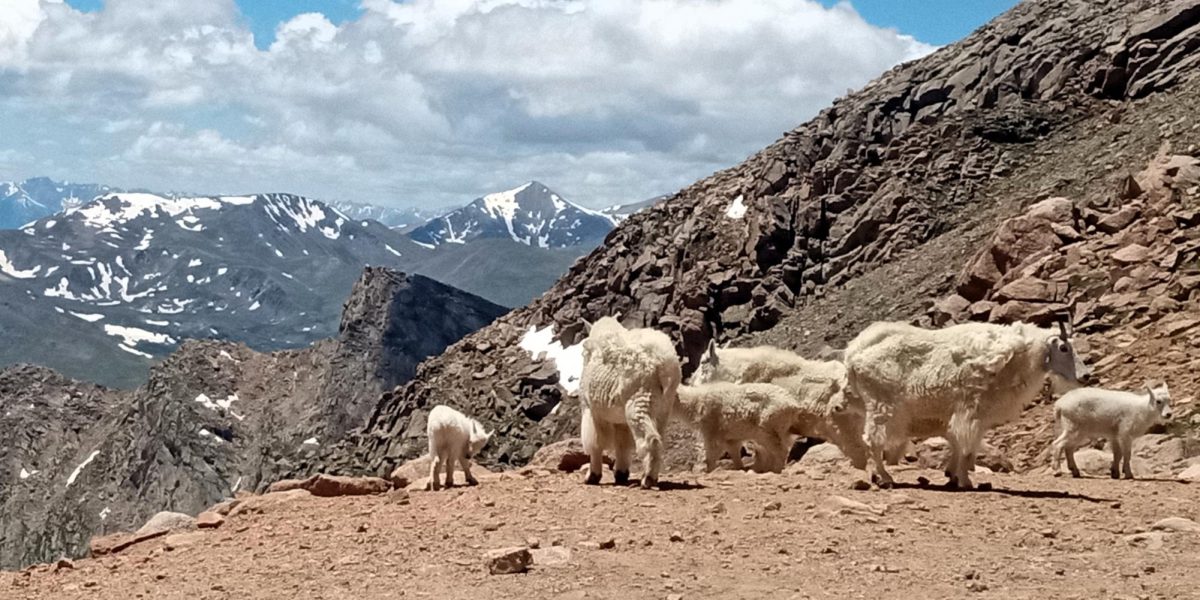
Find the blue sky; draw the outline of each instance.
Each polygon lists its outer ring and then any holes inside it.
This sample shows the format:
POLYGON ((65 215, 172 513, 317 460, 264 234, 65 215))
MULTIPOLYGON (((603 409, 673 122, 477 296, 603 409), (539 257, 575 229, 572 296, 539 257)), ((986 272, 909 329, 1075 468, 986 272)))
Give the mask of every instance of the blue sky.
MULTIPOLYGON (((937 45, 944 45, 961 39, 983 24, 1017 4, 1018 0, 855 0, 849 3, 869 22, 884 27, 891 27, 925 42, 937 45)), ((837 4, 839 0, 821 0, 826 7, 837 4)))
POLYGON ((0 0, 0 180, 42 176, 132 188, 218 193, 291 192, 319 198, 432 208, 450 206, 536 178, 575 202, 594 207, 637 201, 671 192, 738 162, 810 118, 834 100, 898 63, 916 59, 970 32, 1015 2, 1003 0, 658 0, 108 0, 0 0))
MULTIPOLYGON (((884 27, 890 27, 934 45, 944 45, 960 39, 982 24, 1015 5, 1018 0, 854 0, 849 3, 870 23, 884 27)), ((358 17, 361 13, 358 0, 238 0, 239 8, 255 35, 256 45, 264 49, 274 39, 276 25, 302 13, 319 11, 337 25, 358 17)), ((104 0, 68 0, 68 4, 85 11, 99 10, 104 0)), ((820 0, 823 5, 831 6, 847 0, 820 0)))

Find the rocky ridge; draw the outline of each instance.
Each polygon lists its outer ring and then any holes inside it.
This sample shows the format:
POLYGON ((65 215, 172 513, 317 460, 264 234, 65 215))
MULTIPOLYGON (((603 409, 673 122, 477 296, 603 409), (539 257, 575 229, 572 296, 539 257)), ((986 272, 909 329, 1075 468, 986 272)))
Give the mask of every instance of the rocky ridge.
POLYGON ((505 312, 502 307, 420 276, 406 276, 380 267, 365 270, 347 302, 337 336, 304 349, 262 353, 232 342, 188 341, 152 370, 148 383, 132 391, 119 392, 69 380, 43 368, 20 366, 0 371, 0 432, 0 567, 10 568, 82 553, 93 534, 135 528, 156 512, 165 510, 193 514, 241 490, 261 489, 364 420, 381 391, 411 378, 417 363, 505 312))
MULTIPOLYGON (((695 359, 710 338, 782 345, 811 355, 842 344, 869 322, 883 318, 932 322, 932 303, 956 291, 959 274, 1000 225, 1037 201, 1060 196, 1084 204, 1106 198, 1125 180, 1150 162, 1166 140, 1182 155, 1195 157, 1200 137, 1187 107, 1197 103, 1196 48, 1200 41, 1200 2, 1068 2, 1023 3, 967 38, 918 61, 896 67, 860 91, 847 96, 744 163, 694 184, 655 206, 632 215, 541 298, 449 348, 445 354, 420 366, 415 380, 383 395, 365 430, 342 447, 321 455, 305 468, 381 473, 422 452, 421 420, 432 404, 453 403, 498 429, 498 441, 481 459, 494 464, 524 464, 537 448, 571 433, 577 426, 577 404, 561 384, 554 353, 580 342, 584 321, 619 312, 627 326, 654 325, 673 336, 683 357, 695 359), (541 360, 521 347, 526 335, 549 328, 560 346, 541 360)), ((1021 304, 976 314, 998 320, 1029 316, 1021 304)), ((1008 300, 1010 291, 985 291, 982 301, 1008 300)), ((1074 306, 1075 325, 1087 331, 1089 316, 1074 306)), ((1088 268, 1104 279, 1110 266, 1096 262, 1088 268)), ((1150 362, 1135 355, 1132 368, 1146 370, 1150 362)), ((1191 309, 1178 299, 1170 314, 1191 309)))

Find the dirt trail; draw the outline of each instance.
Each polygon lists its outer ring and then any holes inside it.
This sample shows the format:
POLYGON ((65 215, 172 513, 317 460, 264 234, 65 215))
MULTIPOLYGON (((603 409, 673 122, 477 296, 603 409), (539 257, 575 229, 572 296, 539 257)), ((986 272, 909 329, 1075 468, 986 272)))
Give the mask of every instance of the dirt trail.
MULTIPOLYGON (((221 599, 546 598, 1007 598, 1200 598, 1200 532, 1151 532, 1151 525, 1167 517, 1200 518, 1200 485, 1166 481, 1118 481, 1001 474, 979 476, 996 487, 990 492, 954 492, 913 486, 891 491, 850 491, 848 471, 825 472, 819 464, 802 473, 766 475, 720 471, 709 476, 675 475, 667 492, 583 486, 578 477, 534 469, 496 476, 477 487, 411 494, 408 502, 394 495, 350 498, 300 498, 267 513, 232 517, 221 529, 178 534, 140 544, 117 556, 77 561, 71 569, 42 565, 17 573, 0 573, 0 597, 44 600, 155 598, 221 599), (570 555, 564 565, 536 564, 525 574, 489 575, 482 557, 487 550, 534 542, 546 549, 558 545, 570 555)), ((902 467, 897 480, 912 484, 922 475, 940 483, 939 473, 902 467)))

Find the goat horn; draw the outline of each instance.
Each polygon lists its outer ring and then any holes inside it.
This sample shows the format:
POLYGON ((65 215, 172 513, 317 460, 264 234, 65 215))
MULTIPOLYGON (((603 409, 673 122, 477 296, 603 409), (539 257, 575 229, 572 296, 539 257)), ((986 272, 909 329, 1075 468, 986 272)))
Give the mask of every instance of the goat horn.
POLYGON ((1061 337, 1064 340, 1068 339, 1068 332, 1066 326, 1066 321, 1061 319, 1058 323, 1061 337))

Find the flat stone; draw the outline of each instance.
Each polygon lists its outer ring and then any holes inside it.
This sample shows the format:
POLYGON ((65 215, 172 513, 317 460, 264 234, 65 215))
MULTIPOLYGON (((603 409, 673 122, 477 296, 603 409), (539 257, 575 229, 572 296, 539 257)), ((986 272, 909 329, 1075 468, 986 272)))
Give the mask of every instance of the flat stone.
POLYGON ((145 533, 118 533, 92 539, 89 544, 91 556, 96 557, 118 553, 134 545, 168 535, 169 530, 164 529, 145 533))
POLYGON ((195 522, 196 527, 203 529, 212 529, 219 528, 225 521, 225 517, 217 513, 206 511, 196 517, 195 522))
POLYGON ((542 567, 563 566, 569 563, 571 555, 570 550, 561 546, 551 546, 547 548, 534 548, 530 550, 532 558, 533 564, 542 567))
POLYGON ((1142 262, 1148 258, 1150 251, 1148 248, 1139 244, 1131 244, 1114 252, 1110 257, 1116 262, 1124 264, 1132 264, 1142 262))
POLYGON ((1200 523, 1181 517, 1168 517, 1154 523, 1151 527, 1152 530, 1159 531, 1184 532, 1191 533, 1200 532, 1200 523))

